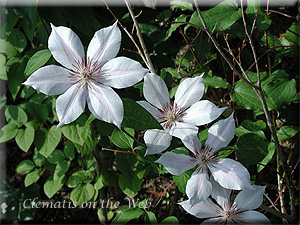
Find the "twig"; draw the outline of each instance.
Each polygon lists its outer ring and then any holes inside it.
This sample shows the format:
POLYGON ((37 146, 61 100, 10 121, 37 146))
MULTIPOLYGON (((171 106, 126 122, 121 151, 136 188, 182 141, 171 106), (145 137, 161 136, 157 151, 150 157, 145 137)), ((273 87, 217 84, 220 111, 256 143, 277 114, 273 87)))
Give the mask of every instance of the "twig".
POLYGON ((114 14, 110 8, 109 7, 105 0, 102 0, 104 3, 107 9, 118 23, 122 28, 131 40, 135 46, 138 51, 138 53, 144 62, 147 66, 148 67, 147 61, 139 47, 133 37, 128 31, 126 27, 122 25, 122 24, 114 14))
POLYGON ((275 203, 277 202, 274 202, 274 204, 267 194, 264 193, 263 195, 266 197, 271 204, 272 206, 269 208, 273 207, 278 211, 280 210, 276 207, 275 203))
POLYGON ((161 202, 162 198, 165 196, 165 192, 166 193, 168 188, 174 184, 174 181, 172 181, 165 189, 162 196, 160 198, 156 204, 153 208, 153 209, 157 207, 157 205, 161 202))
POLYGON ((103 151, 108 151, 122 153, 129 153, 134 154, 134 152, 130 151, 128 151, 116 150, 107 148, 102 148, 103 151))
POLYGON ((130 4, 128 0, 124 0, 126 4, 135 26, 138 38, 143 50, 144 54, 144 55, 146 58, 148 69, 153 73, 155 73, 155 69, 154 68, 151 60, 147 50, 146 46, 142 37, 142 36, 139 25, 137 21, 134 13, 130 4))
POLYGON ((297 17, 293 16, 290 16, 290 15, 277 11, 268 9, 265 11, 270 12, 272 12, 282 15, 286 17, 295 19, 297 17))
POLYGON ((291 217, 288 215, 280 212, 267 206, 263 204, 259 207, 264 210, 265 210, 270 213, 280 218, 286 219, 287 220, 291 220, 291 217))
POLYGON ((126 131, 125 129, 121 128, 122 132, 123 132, 135 141, 135 142, 144 147, 146 147, 146 146, 133 136, 126 131))

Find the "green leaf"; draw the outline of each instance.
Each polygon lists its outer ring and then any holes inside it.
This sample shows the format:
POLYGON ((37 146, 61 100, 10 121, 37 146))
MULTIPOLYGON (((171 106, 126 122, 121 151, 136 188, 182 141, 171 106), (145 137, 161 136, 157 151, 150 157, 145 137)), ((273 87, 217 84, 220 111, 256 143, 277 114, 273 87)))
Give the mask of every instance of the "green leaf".
POLYGON ((188 2, 190 1, 182 0, 173 0, 170 2, 170 6, 171 5, 175 7, 180 8, 182 10, 188 10, 193 11, 193 7, 192 3, 188 2))
POLYGON ((75 206, 78 206, 84 203, 85 202, 89 201, 93 196, 95 192, 95 190, 92 184, 88 183, 86 184, 80 184, 75 188, 72 191, 70 195, 70 199, 71 199, 75 206))
POLYGON ((144 179, 139 179, 137 175, 133 173, 122 173, 120 177, 119 178, 119 185, 121 189, 124 193, 130 197, 135 197, 138 193, 138 191, 140 191, 143 180, 144 179))
POLYGON ((268 144, 264 139, 257 135, 252 133, 247 133, 239 137, 239 138, 237 142, 237 157, 241 162, 249 165, 258 163, 265 158, 268 152, 268 144))
POLYGON ((46 181, 44 184, 44 191, 47 196, 49 199, 53 197, 63 186, 65 181, 65 176, 62 176, 56 180, 53 179, 53 176, 50 176, 46 181))
POLYGON ((31 185, 32 184, 37 182, 41 175, 42 169, 40 168, 38 169, 36 169, 32 171, 25 176, 25 180, 24 181, 25 187, 27 187, 31 185))
POLYGON ((22 107, 27 113, 30 118, 33 118, 37 120, 38 122, 43 123, 48 119, 49 119, 49 115, 47 107, 45 104, 43 104, 32 102, 26 102, 21 104, 20 103, 20 107, 22 107))
MULTIPOLYGON (((212 30, 215 26, 217 24, 215 31, 219 31, 226 30, 231 27, 234 23, 242 17, 241 10, 235 0, 226 0, 211 9, 204 11, 202 11, 202 15, 207 25, 208 29, 208 30, 213 31, 212 30)), ((189 22, 193 24, 195 24, 201 27, 203 27, 203 26, 196 10, 192 15, 192 16, 189 22)), ((186 26, 189 27, 190 25, 186 26)))
POLYGON ((103 181, 103 177, 101 176, 99 177, 97 177, 94 185, 95 190, 99 190, 103 187, 106 186, 104 185, 102 179, 103 181))
POLYGON ((158 224, 158 222, 156 218, 155 213, 151 212, 147 212, 145 215, 145 224, 158 224))
POLYGON ((246 133, 254 133, 258 135, 263 138, 265 138, 265 135, 263 131, 261 130, 266 128, 266 125, 264 121, 260 120, 254 122, 249 120, 244 120, 239 127, 237 127, 235 132, 238 137, 239 137, 245 134, 246 133))
POLYGON ((37 149, 36 147, 34 150, 33 156, 33 160, 36 166, 41 167, 44 165, 45 161, 45 157, 41 155, 37 149))
POLYGON ((289 139, 296 135, 299 131, 300 130, 299 127, 291 126, 284 126, 282 127, 278 130, 276 131, 278 138, 279 141, 281 141, 289 139))
POLYGON ((88 183, 92 181, 94 177, 91 171, 87 170, 87 171, 81 169, 71 174, 67 181, 67 185, 69 188, 73 188, 77 186, 79 184, 84 183, 88 183))
POLYGON ((56 165, 53 176, 53 179, 56 180, 58 179, 62 176, 67 172, 69 168, 71 163, 69 162, 71 161, 62 160, 64 161, 61 161, 56 165))
POLYGON ((84 140, 82 136, 83 130, 84 132, 84 128, 87 118, 88 117, 84 114, 82 114, 77 120, 69 124, 65 125, 61 127, 62 132, 66 138, 73 142, 74 143, 78 143, 76 144, 82 145, 84 144, 84 140))
POLYGON ((116 155, 116 163, 118 170, 119 170, 123 173, 124 173, 128 172, 133 171, 134 166, 137 162, 137 159, 134 154, 130 154, 118 153, 116 155))
POLYGON ((27 59, 25 56, 20 62, 13 63, 9 68, 8 72, 7 73, 8 80, 7 82, 8 88, 14 100, 15 100, 18 93, 21 87, 22 83, 24 79, 24 70, 27 59))
POLYGON ((75 152, 73 143, 71 141, 67 140, 64 147, 64 151, 65 157, 72 161, 75 157, 75 152))
POLYGON ((122 124, 123 127, 126 127, 138 130, 151 129, 162 129, 161 125, 159 123, 150 113, 137 103, 134 100, 126 98, 122 98, 124 109, 124 116, 122 124))
POLYGON ((13 28, 10 29, 6 31, 6 35, 7 41, 11 43, 20 53, 26 48, 27 44, 27 40, 24 34, 21 32, 13 28))
POLYGON ((166 224, 170 225, 175 224, 179 224, 179 223, 178 219, 174 216, 170 216, 166 218, 159 223, 162 224, 166 224))
POLYGON ((30 160, 24 160, 20 162, 17 167, 16 170, 17 173, 24 174, 29 172, 35 167, 34 163, 30 160))
MULTIPOLYGON (((172 23, 169 29, 167 30, 166 35, 164 40, 167 40, 172 34, 179 26, 183 25, 183 23, 182 24, 180 23, 172 23)), ((181 15, 175 19, 175 22, 182 22, 186 22, 186 20, 188 16, 188 15, 183 14, 181 15)))
POLYGON ((51 57, 51 52, 47 49, 36 52, 32 57, 31 57, 27 63, 26 67, 24 72, 25 76, 29 76, 30 75, 45 64, 47 63, 47 62, 51 57))
POLYGON ((88 154, 96 147, 97 143, 98 142, 96 138, 92 132, 89 128, 86 134, 88 136, 85 139, 84 143, 81 145, 77 143, 74 143, 75 146, 78 151, 82 154, 88 154))
MULTIPOLYGON (((114 144, 119 147, 124 149, 128 148, 132 149, 133 147, 134 140, 126 134, 120 130, 116 128, 113 132, 111 136, 111 139, 114 144)), ((129 128, 125 128, 123 129, 131 135, 134 136, 135 133, 133 129, 129 128)))
POLYGON ((7 58, 10 59, 12 58, 18 54, 18 50, 9 42, 6 40, 0 39, 0 53, 5 53, 3 54, 7 55, 7 58))
POLYGON ((15 105, 7 105, 5 109, 5 113, 6 119, 8 123, 14 123, 20 127, 20 126, 25 125, 28 119, 26 112, 20 107, 15 105))
POLYGON ((270 26, 272 21, 269 17, 263 10, 261 6, 262 4, 261 0, 248 0, 247 2, 247 6, 246 13, 250 20, 250 21, 254 21, 255 17, 256 19, 256 25, 259 30, 266 30, 270 26))
POLYGON ((1 128, 0 133, 0 143, 8 141, 12 139, 16 136, 18 132, 18 128, 16 124, 12 123, 8 123, 10 124, 7 124, 1 128))
POLYGON ((285 37, 288 41, 296 45, 300 45, 300 36, 299 38, 300 34, 299 23, 294 22, 288 29, 286 32, 285 37))
POLYGON ((50 129, 49 131, 43 131, 41 130, 36 133, 35 144, 40 153, 41 154, 45 157, 48 158, 48 157, 54 150, 60 141, 61 137, 61 130, 56 128, 56 125, 53 125, 50 129))
POLYGON ((296 94, 296 81, 293 79, 289 79, 289 75, 284 71, 282 70, 278 70, 273 72, 271 76, 263 82, 263 89, 269 98, 273 100, 276 106, 276 108, 280 108, 282 106, 291 102, 296 94))
POLYGON ((178 188, 179 191, 185 195, 186 193, 186 186, 187 182, 190 178, 194 170, 192 169, 190 170, 189 170, 183 173, 178 176, 174 176, 173 174, 173 179, 178 188))
POLYGON ((142 215, 144 211, 142 209, 138 208, 131 208, 124 210, 119 213, 114 219, 111 224, 125 224, 132 220, 137 219, 142 215))
POLYGON ((260 160, 260 164, 257 165, 257 169, 258 173, 261 172, 261 171, 265 166, 266 165, 271 161, 275 152, 275 145, 272 141, 270 144, 269 142, 268 149, 268 153, 265 158, 261 161, 260 160))
POLYGON ((21 149, 26 152, 28 151, 30 147, 34 140, 34 136, 35 132, 33 127, 29 125, 28 127, 27 125, 25 129, 19 129, 18 134, 17 134, 15 139, 17 144, 20 148, 21 149))
POLYGON ((213 88, 219 88, 228 89, 226 88, 230 89, 231 87, 231 86, 228 82, 224 81, 221 77, 215 76, 204 76, 203 79, 204 84, 213 88))
POLYGON ((65 157, 63 152, 60 150, 55 149, 47 158, 48 161, 52 164, 57 164, 62 161, 63 161, 65 157))

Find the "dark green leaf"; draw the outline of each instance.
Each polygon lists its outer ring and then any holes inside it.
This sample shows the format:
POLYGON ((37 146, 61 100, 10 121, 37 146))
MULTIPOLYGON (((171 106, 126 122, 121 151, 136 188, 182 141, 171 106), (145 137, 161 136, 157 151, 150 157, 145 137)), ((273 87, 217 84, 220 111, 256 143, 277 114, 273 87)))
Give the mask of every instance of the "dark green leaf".
POLYGON ((158 122, 150 113, 137 103, 134 100, 126 98, 122 98, 124 109, 124 116, 122 124, 123 127, 126 127, 138 130, 151 129, 162 129, 162 128, 158 122))
POLYGON ((67 182, 67 186, 71 188, 73 188, 77 186, 79 184, 84 183, 88 183, 92 181, 94 177, 91 171, 87 171, 80 169, 75 172, 68 178, 67 182))
POLYGON ((16 169, 16 172, 19 173, 24 174, 29 172, 35 167, 34 163, 30 160, 24 160, 22 161, 18 164, 18 165, 16 169))
POLYGON ((182 0, 173 0, 170 2, 170 6, 171 5, 175 7, 180 8, 182 10, 188 10, 193 11, 193 7, 192 3, 188 2, 190 1, 182 0))
POLYGON ((123 173, 129 172, 133 170, 134 166, 137 162, 137 160, 134 154, 130 154, 118 153, 116 155, 116 164, 118 169, 123 173))
POLYGON ((138 208, 130 208, 121 212, 116 216, 112 222, 112 224, 125 224, 134 219, 138 219, 143 213, 144 211, 142 209, 138 208))
POLYGON ((270 144, 269 142, 268 149, 268 153, 265 158, 261 161, 260 160, 260 164, 257 165, 257 169, 258 173, 261 172, 261 171, 265 166, 266 165, 271 161, 275 152, 275 145, 272 141, 270 144))
POLYGON ((13 28, 6 31, 6 33, 7 37, 6 37, 9 42, 21 53, 26 48, 27 44, 27 40, 24 34, 21 32, 13 28))
MULTIPOLYGON (((133 147, 134 140, 122 131, 116 128, 112 134, 111 137, 112 142, 117 146, 121 148, 127 149, 126 148, 132 149, 133 147)), ((135 133, 133 129, 129 128, 125 128, 123 129, 131 135, 134 136, 135 133)))
MULTIPOLYGON (((166 33, 165 39, 166 41, 179 26, 183 25, 183 23, 182 24, 180 23, 172 23, 169 29, 168 29, 166 33)), ((186 20, 188 16, 188 15, 183 14, 181 15, 175 19, 175 22, 182 22, 186 22, 186 20)))
POLYGON ((37 182, 41 175, 42 169, 40 168, 41 169, 36 169, 32 171, 25 176, 25 180, 24 181, 25 187, 27 187, 31 185, 32 184, 37 182))
POLYGON ((204 76, 203 79, 204 84, 213 88, 219 88, 228 89, 226 88, 230 89, 231 87, 231 85, 225 81, 220 77, 214 76, 204 76))
POLYGON ((28 127, 27 125, 25 129, 19 129, 18 134, 17 134, 15 139, 17 144, 20 148, 21 149, 26 152, 28 151, 30 147, 34 140, 35 132, 33 127, 29 125, 28 127))
POLYGON ((23 125, 27 122, 28 118, 26 113, 21 107, 14 105, 7 105, 5 109, 5 113, 6 119, 8 123, 13 123, 19 126, 23 125))
POLYGON ((300 45, 300 34, 299 23, 294 22, 288 29, 286 32, 285 38, 290 42, 296 45, 300 45))
POLYGON ((24 72, 25 76, 27 76, 31 74, 41 67, 45 64, 46 64, 48 60, 49 60, 51 56, 51 52, 47 49, 39 51, 32 56, 28 61, 24 72))
POLYGON ((158 224, 158 222, 156 218, 155 213, 151 212, 147 212, 145 216, 145 224, 158 224))
POLYGON ((235 132, 238 137, 239 135, 239 137, 245 134, 246 133, 254 133, 258 135, 263 138, 265 138, 264 132, 262 130, 266 128, 266 125, 264 121, 260 120, 254 122, 249 120, 244 120, 239 127, 237 127, 235 132))
POLYGON ((272 21, 268 16, 263 10, 261 6, 262 4, 261 0, 250 0, 252 1, 247 1, 247 6, 246 13, 250 20, 250 21, 254 21, 255 17, 256 19, 256 24, 258 29, 261 30, 265 30, 270 26, 272 21))
POLYGON ((192 170, 189 170, 185 172, 178 176, 173 176, 173 179, 179 190, 179 191, 185 195, 186 193, 186 186, 187 182, 190 178, 193 172, 193 168, 192 170))
POLYGON ((41 167, 43 166, 45 161, 45 157, 41 155, 37 149, 36 147, 34 150, 33 156, 33 160, 36 166, 41 167))
POLYGON ((127 195, 132 198, 136 196, 141 188, 141 187, 143 180, 144 179, 139 179, 137 175, 133 173, 122 173, 120 177, 119 178, 119 185, 122 191, 127 195))
POLYGON ((166 224, 170 225, 175 224, 179 224, 179 223, 178 219, 174 216, 170 216, 166 218, 159 223, 162 224, 166 224))
POLYGON ((64 147, 64 153, 67 159, 68 158, 69 160, 73 160, 75 156, 75 152, 73 143, 71 141, 67 140, 64 147))
POLYGON ((237 142, 237 157, 241 162, 249 165, 258 163, 265 158, 268 152, 268 144, 264 139, 257 135, 252 133, 247 133, 239 137, 239 138, 237 142))
POLYGON ((62 161, 63 161, 65 156, 64 157, 64 153, 60 150, 55 149, 47 158, 48 161, 52 164, 57 164, 62 161))
POLYGON ((95 190, 92 184, 88 183, 84 184, 80 184, 74 189, 72 191, 70 195, 70 199, 71 199, 75 206, 78 206, 84 203, 85 202, 87 202, 92 199, 93 196, 95 192, 95 190))
POLYGON ((279 141, 281 141, 289 139, 296 135, 299 131, 300 130, 299 127, 291 126, 284 126, 282 127, 278 130, 276 131, 278 138, 279 141))
POLYGON ((44 184, 44 191, 47 196, 49 199, 51 198, 63 187, 65 179, 65 176, 62 176, 56 180, 53 180, 53 176, 50 176, 46 181, 44 184))
POLYGON ((16 124, 12 123, 8 123, 10 124, 7 124, 1 128, 0 133, 0 143, 5 142, 10 140, 16 136, 18 132, 18 128, 16 124))

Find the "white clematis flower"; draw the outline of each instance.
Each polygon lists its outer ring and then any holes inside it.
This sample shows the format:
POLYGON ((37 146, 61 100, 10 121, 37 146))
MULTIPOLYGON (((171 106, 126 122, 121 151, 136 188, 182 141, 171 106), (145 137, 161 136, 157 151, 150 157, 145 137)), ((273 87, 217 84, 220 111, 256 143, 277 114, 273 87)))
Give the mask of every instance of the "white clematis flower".
POLYGON ((231 190, 222 187, 211 178, 212 187, 212 191, 211 195, 215 200, 216 204, 209 198, 206 200, 195 204, 191 204, 190 200, 185 201, 179 204, 183 207, 185 211, 199 218, 210 218, 201 223, 202 225, 207 224, 271 224, 267 217, 262 214, 258 212, 253 210, 257 208, 262 204, 263 200, 263 194, 265 190, 265 186, 259 186, 253 185, 251 189, 245 189, 238 193, 233 203, 230 199, 231 190))
POLYGON ((57 98, 56 105, 56 110, 59 121, 58 127, 73 122, 81 115, 85 108, 86 101, 89 109, 96 118, 106 122, 113 123, 120 128, 123 117, 123 104, 120 98, 112 88, 125 88, 134 85, 142 79, 147 71, 140 63, 131 59, 124 57, 119 57, 115 58, 119 50, 121 42, 121 34, 116 21, 113 25, 102 29, 96 32, 87 49, 87 59, 85 59, 83 46, 78 36, 70 29, 66 27, 56 27, 51 24, 52 31, 48 41, 48 46, 55 60, 65 67, 53 65, 46 66, 39 69, 30 76, 24 84, 30 86, 47 95, 62 95, 57 98))
POLYGON ((197 168, 193 173, 186 186, 186 193, 192 204, 202 201, 207 199, 211 193, 212 187, 211 183, 209 180, 209 171, 214 178, 222 187, 230 189, 239 190, 246 188, 251 188, 250 175, 246 168, 243 165, 236 161, 228 158, 218 158, 215 153, 220 149, 227 146, 234 136, 235 132, 235 123, 234 124, 233 114, 226 119, 218 121, 208 129, 208 137, 206 141, 204 150, 201 146, 201 143, 196 136, 192 145, 185 143, 186 147, 193 152, 194 156, 190 156, 182 154, 178 154, 171 152, 164 153, 156 162, 164 165, 167 171, 174 175, 179 175, 184 172, 195 167, 197 168))
POLYGON ((145 131, 144 140, 147 146, 146 154, 152 154, 159 153, 167 149, 169 146, 173 136, 181 139, 183 143, 192 143, 192 141, 198 132, 197 126, 203 125, 209 123, 219 117, 226 108, 219 108, 209 101, 205 100, 199 101, 203 97, 204 89, 203 78, 200 76, 193 78, 188 78, 181 82, 176 92, 174 102, 173 104, 170 100, 168 90, 166 85, 162 79, 157 75, 153 73, 147 73, 144 80, 143 92, 145 99, 149 102, 143 101, 139 101, 137 102, 153 115, 165 130, 154 129, 145 131))

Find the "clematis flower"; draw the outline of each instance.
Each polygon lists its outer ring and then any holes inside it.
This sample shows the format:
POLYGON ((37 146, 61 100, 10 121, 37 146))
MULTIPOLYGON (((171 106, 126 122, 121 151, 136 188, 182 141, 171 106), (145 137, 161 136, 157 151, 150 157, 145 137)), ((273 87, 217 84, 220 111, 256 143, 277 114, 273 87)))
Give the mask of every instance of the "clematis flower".
POLYGON ((202 97, 204 92, 204 87, 202 75, 194 78, 188 78, 180 83, 176 92, 174 103, 170 101, 168 90, 166 85, 160 77, 153 73, 147 73, 144 79, 143 94, 147 101, 138 101, 138 103, 154 116, 164 129, 164 130, 155 129, 147 130, 144 136, 144 140, 147 146, 146 154, 152 154, 159 153, 167 149, 171 142, 173 136, 181 139, 183 143, 186 142, 191 142, 198 132, 197 126, 203 125, 209 123, 219 117, 226 108, 219 108, 209 101, 205 100, 199 101, 202 97))
POLYGON ((57 98, 56 105, 56 110, 59 121, 58 127, 73 122, 81 115, 85 108, 86 102, 91 113, 98 119, 106 122, 113 123, 120 128, 123 117, 123 104, 120 98, 112 88, 125 88, 134 85, 142 79, 147 71, 140 63, 131 59, 124 57, 119 57, 115 58, 119 50, 121 41, 121 34, 116 21, 113 25, 102 29, 96 32, 87 49, 87 58, 85 59, 83 46, 78 36, 70 29, 66 27, 56 27, 51 24, 52 31, 48 41, 48 46, 55 60, 63 66, 50 65, 40 68, 30 76, 24 84, 31 86, 37 90, 47 95, 61 95, 57 98))
POLYGON ((234 136, 235 132, 235 122, 234 124, 233 114, 226 119, 217 122, 208 129, 208 137, 206 141, 204 150, 201 146, 201 143, 196 136, 192 145, 185 143, 186 147, 195 155, 192 156, 170 152, 165 153, 155 162, 163 164, 167 171, 174 175, 179 175, 188 170, 196 167, 196 169, 191 176, 186 185, 186 193, 192 204, 202 201, 208 198, 211 193, 212 187, 211 183, 209 180, 209 172, 213 177, 222 187, 230 189, 239 190, 246 188, 251 188, 250 177, 249 173, 245 167, 237 161, 227 158, 219 158, 216 154, 220 149, 228 145, 234 136))
POLYGON ((239 192, 235 199, 233 203, 230 199, 231 190, 222 187, 212 179, 211 181, 212 185, 212 191, 211 195, 217 204, 215 204, 209 197, 207 200, 197 203, 194 205, 191 204, 190 200, 185 201, 179 204, 183 207, 185 211, 199 218, 210 218, 201 223, 202 225, 207 224, 271 224, 271 223, 266 216, 258 212, 253 210, 257 208, 262 204, 263 200, 263 194, 265 190, 265 186, 259 186, 253 185, 251 189, 245 189, 239 192))

